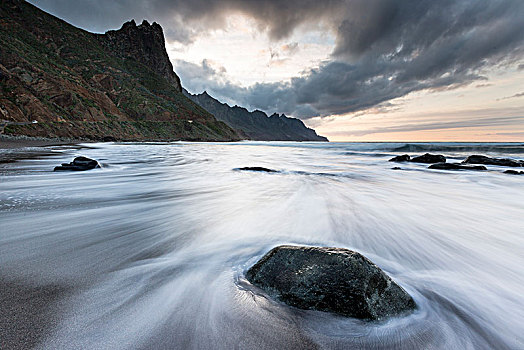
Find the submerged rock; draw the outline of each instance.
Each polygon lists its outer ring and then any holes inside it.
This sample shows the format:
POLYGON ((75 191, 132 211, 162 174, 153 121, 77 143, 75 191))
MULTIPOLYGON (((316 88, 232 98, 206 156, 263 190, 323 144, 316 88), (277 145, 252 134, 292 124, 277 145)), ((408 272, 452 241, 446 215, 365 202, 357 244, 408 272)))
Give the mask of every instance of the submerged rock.
POLYGON ((244 168, 239 168, 236 170, 245 171, 250 171, 267 172, 278 172, 275 170, 263 167, 242 167, 244 168))
POLYGON ((405 162, 410 161, 410 156, 408 154, 404 154, 404 155, 395 156, 388 161, 392 162, 405 162))
POLYGON ((423 163, 444 163, 446 162, 446 158, 442 155, 437 155, 426 153, 426 154, 412 158, 410 161, 412 162, 423 163))
POLYGON ((444 170, 472 170, 481 171, 485 171, 488 169, 484 166, 469 166, 463 165, 459 163, 437 163, 432 165, 431 165, 427 168, 431 169, 444 170))
POLYGON ((340 248, 293 246, 282 245, 273 249, 247 271, 246 276, 251 283, 261 288, 272 297, 298 308, 325 311, 366 320, 376 320, 398 315, 416 308, 416 304, 410 295, 398 285, 378 267, 365 257, 357 252, 340 248))
POLYGON ((520 160, 516 160, 503 158, 493 158, 481 155, 473 155, 468 157, 462 163, 471 164, 480 164, 493 165, 513 167, 524 167, 524 161, 520 160))
POLYGON ((524 171, 508 170, 507 170, 503 172, 506 174, 517 175, 524 175, 524 171))
POLYGON ((85 157, 81 156, 74 158, 73 162, 67 163, 62 163, 62 165, 54 168, 54 171, 84 171, 93 169, 100 168, 99 163, 95 160, 85 157))

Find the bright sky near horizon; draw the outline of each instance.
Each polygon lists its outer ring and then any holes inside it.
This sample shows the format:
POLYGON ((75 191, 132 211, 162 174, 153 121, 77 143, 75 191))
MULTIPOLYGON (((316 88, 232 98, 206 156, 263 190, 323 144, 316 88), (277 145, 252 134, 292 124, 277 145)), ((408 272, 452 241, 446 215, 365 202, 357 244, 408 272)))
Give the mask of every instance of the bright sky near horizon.
POLYGON ((429 1, 420 0, 418 6, 406 7, 409 1, 361 0, 328 1, 323 6, 297 1, 280 2, 267 0, 240 2, 235 0, 215 1, 196 1, 194 5, 159 0, 143 3, 136 1, 116 1, 109 5, 104 1, 78 2, 76 7, 63 0, 31 1, 43 9, 87 30, 99 32, 117 28, 126 20, 134 17, 138 24, 143 18, 162 24, 166 36, 168 53, 183 84, 190 92, 197 93, 207 90, 211 95, 224 102, 298 117, 319 133, 334 141, 524 141, 524 1, 503 0, 493 1, 449 1, 440 7, 429 1))

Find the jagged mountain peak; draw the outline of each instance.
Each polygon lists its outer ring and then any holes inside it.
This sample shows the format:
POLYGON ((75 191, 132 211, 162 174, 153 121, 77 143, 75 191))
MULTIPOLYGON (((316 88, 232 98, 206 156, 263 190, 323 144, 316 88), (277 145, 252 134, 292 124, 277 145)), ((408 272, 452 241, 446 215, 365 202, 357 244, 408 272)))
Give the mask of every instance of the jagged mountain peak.
POLYGON ((133 19, 122 25, 121 29, 107 31, 105 34, 100 36, 103 44, 113 50, 115 54, 123 58, 132 58, 148 67, 165 78, 174 85, 178 92, 182 92, 181 82, 178 76, 174 71, 166 50, 163 29, 157 22, 150 23, 144 19, 141 24, 137 26, 135 20, 133 19))

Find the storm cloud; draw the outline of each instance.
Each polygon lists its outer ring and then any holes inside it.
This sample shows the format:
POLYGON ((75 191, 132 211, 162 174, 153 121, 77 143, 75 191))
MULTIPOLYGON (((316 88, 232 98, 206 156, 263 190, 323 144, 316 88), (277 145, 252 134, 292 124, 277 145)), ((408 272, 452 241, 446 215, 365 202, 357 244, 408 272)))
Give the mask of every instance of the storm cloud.
POLYGON ((203 0, 105 1, 39 0, 38 6, 91 30, 115 28, 130 18, 145 18, 162 23, 169 40, 187 43, 209 30, 223 26, 225 18, 232 13, 241 13, 254 19, 261 31, 266 31, 271 39, 277 41, 288 37, 298 28, 321 27, 335 35, 335 44, 330 60, 300 76, 284 82, 255 84, 249 87, 239 87, 228 81, 225 74, 203 63, 199 66, 181 61, 175 62, 176 70, 188 90, 198 92, 205 89, 217 97, 249 107, 271 112, 284 113, 302 118, 343 114, 369 108, 415 91, 447 89, 465 85, 484 78, 485 71, 499 66, 521 67, 524 54, 524 0, 330 0, 326 1, 294 0, 203 0))

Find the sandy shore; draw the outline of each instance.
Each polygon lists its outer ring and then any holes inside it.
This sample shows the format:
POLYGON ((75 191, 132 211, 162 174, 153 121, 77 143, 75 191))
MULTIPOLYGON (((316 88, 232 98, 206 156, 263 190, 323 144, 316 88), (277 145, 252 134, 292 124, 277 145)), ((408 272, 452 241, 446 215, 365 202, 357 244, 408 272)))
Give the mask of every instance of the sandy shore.
POLYGON ((0 135, 0 163, 8 163, 22 159, 26 159, 55 154, 46 147, 59 146, 68 146, 77 147, 77 143, 85 143, 86 141, 70 139, 35 138, 24 136, 16 136, 0 135))
MULTIPOLYGON (((38 345, 51 331, 60 320, 57 311, 60 307, 60 303, 71 290, 72 288, 55 284, 41 284, 27 279, 13 278, 4 272, 0 265, 0 349, 31 349, 38 345)), ((22 159, 32 158, 55 154, 45 147, 68 145, 74 146, 78 143, 86 141, 39 138, 33 138, 21 136, 14 136, 0 135, 0 163, 7 163, 22 159)))
POLYGON ((18 136, 0 135, 0 149, 18 149, 32 147, 40 147, 62 145, 73 145, 83 141, 77 140, 69 139, 63 140, 65 139, 40 138, 36 138, 23 136, 18 136))
POLYGON ((67 287, 56 285, 32 285, 25 282, 7 279, 0 275, 0 349, 31 349, 41 342, 59 322, 59 316, 56 311, 59 303, 69 291, 67 287))

